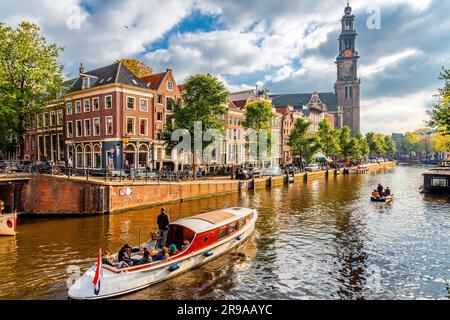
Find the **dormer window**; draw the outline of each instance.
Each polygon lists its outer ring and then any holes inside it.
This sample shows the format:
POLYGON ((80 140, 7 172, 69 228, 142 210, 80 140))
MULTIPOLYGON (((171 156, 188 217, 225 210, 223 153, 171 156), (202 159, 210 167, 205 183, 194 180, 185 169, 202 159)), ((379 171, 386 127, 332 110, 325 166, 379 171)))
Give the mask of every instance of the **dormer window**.
POLYGON ((90 78, 88 77, 83 77, 82 80, 82 89, 88 89, 90 86, 90 78))

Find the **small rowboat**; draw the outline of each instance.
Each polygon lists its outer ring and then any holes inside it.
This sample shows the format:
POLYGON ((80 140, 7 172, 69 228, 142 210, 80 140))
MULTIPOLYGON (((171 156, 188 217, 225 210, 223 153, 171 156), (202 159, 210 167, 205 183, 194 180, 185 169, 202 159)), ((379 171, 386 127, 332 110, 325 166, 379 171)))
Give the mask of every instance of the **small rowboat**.
POLYGON ((17 214, 15 213, 13 214, 0 214, 0 236, 14 236, 16 233, 17 218, 17 214))
POLYGON ((389 203, 393 201, 393 195, 389 195, 391 196, 383 197, 373 197, 372 195, 371 200, 373 202, 389 203))
MULTIPOLYGON (((96 265, 89 268, 71 287, 68 292, 69 298, 81 300, 90 299, 102 299, 122 295, 142 289, 180 274, 218 257, 236 248, 246 242, 253 233, 258 215, 256 210, 245 208, 231 208, 202 214, 182 219, 170 224, 168 233, 167 244, 175 244, 180 250, 184 240, 190 240, 189 247, 177 255, 173 256, 166 260, 147 263, 119 269, 103 264, 101 272, 102 274, 99 288, 94 288, 93 280, 96 272, 96 265)), ((156 240, 150 240, 140 246, 152 250, 156 247, 156 240)), ((139 254, 131 257, 135 259, 140 258, 139 254)))

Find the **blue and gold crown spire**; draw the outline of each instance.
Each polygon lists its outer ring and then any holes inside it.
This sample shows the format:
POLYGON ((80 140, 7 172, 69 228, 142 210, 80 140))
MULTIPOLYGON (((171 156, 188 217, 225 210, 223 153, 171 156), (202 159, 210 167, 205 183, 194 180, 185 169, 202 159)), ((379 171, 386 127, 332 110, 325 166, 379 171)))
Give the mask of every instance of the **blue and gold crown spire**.
POLYGON ((347 2, 347 6, 346 6, 344 11, 346 15, 347 14, 351 14, 352 13, 352 9, 350 5, 350 2, 347 2))

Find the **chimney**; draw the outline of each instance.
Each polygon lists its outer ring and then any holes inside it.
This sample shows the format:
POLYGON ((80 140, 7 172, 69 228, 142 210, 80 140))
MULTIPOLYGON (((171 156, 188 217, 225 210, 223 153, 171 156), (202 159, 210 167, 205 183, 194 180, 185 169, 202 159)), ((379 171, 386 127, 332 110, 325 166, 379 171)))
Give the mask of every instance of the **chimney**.
POLYGON ((85 69, 84 68, 82 63, 80 63, 79 72, 81 74, 83 74, 85 69))
POLYGON ((173 70, 169 68, 168 69, 167 67, 166 72, 171 72, 173 70))

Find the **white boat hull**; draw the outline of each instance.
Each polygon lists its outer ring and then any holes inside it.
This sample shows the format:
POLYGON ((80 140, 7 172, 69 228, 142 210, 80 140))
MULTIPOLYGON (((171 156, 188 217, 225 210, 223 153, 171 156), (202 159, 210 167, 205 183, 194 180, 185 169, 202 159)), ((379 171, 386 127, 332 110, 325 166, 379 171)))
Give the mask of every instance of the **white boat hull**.
POLYGON ((257 214, 255 209, 255 214, 252 221, 231 238, 223 242, 218 242, 198 252, 192 253, 169 262, 153 266, 140 270, 127 272, 127 271, 118 274, 104 268, 98 295, 94 293, 93 279, 95 274, 95 266, 89 268, 81 278, 76 281, 74 285, 70 288, 68 294, 69 298, 80 300, 84 300, 103 299, 122 295, 142 289, 178 275, 212 260, 238 247, 247 241, 251 236, 254 231, 257 214), (179 263, 179 268, 173 271, 169 271, 169 267, 179 263), (213 254, 207 258, 203 253, 213 250, 213 254))
POLYGON ((1 214, 0 217, 0 236, 14 236, 16 233, 16 229, 17 215, 15 214, 1 214))

